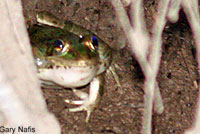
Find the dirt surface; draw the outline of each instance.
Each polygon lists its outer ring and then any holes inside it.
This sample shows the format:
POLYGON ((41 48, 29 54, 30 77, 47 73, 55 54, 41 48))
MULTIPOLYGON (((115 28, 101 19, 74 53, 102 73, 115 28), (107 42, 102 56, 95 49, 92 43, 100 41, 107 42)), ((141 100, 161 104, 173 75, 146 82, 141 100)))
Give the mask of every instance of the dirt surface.
MULTIPOLYGON (((142 126, 141 125, 143 109, 143 98, 144 92, 142 91, 144 78, 139 66, 131 54, 129 46, 127 44, 124 48, 119 50, 119 56, 115 62, 119 66, 116 71, 119 76, 122 87, 121 89, 118 88, 114 79, 111 73, 106 73, 105 76, 104 94, 99 106, 92 114, 89 123, 85 123, 86 112, 70 113, 65 110, 74 106, 64 103, 65 98, 73 100, 78 99, 78 98, 74 96, 71 90, 62 89, 64 90, 43 89, 44 96, 46 100, 49 110, 55 114, 61 125, 63 134, 85 134, 89 133, 96 134, 104 133, 109 134, 139 134, 142 126)), ((157 78, 163 99, 165 110, 161 115, 154 113, 153 118, 153 134, 181 134, 192 125, 197 98, 198 92, 194 85, 198 78, 197 71, 197 64, 195 60, 195 53, 194 42, 190 28, 183 13, 181 13, 179 22, 174 24, 168 23, 163 34, 162 60, 158 76, 157 78)), ((24 13, 31 23, 35 23, 35 15, 37 11, 46 10, 59 17, 68 20, 70 20, 77 24, 89 29, 96 34, 113 48, 122 48, 125 41, 125 38, 122 31, 119 26, 114 10, 108 0, 100 0, 96 1, 90 0, 37 0, 33 1, 27 0, 22 0, 24 9, 24 13)), ((151 28, 155 15, 157 2, 152 0, 145 2, 145 10, 148 29, 151 28)))

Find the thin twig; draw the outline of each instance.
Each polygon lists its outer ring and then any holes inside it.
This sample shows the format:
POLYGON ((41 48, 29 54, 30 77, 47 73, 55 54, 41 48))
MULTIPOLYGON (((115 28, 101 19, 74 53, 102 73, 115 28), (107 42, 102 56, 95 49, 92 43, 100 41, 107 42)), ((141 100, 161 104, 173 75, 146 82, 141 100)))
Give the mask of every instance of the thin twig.
MULTIPOLYGON (((198 1, 196 0, 187 1, 189 0, 183 0, 182 2, 182 6, 187 17, 193 32, 196 46, 197 61, 198 65, 198 71, 200 68, 200 26, 199 22, 200 18, 199 18, 198 1)), ((200 132, 200 127, 199 129, 200 123, 200 96, 198 99, 198 103, 196 111, 197 111, 196 117, 195 120, 193 127, 189 130, 184 133, 187 134, 199 134, 200 132)), ((200 72, 198 72, 199 74, 200 77, 200 72)))
POLYGON ((150 134, 151 132, 152 109, 153 105, 154 97, 154 90, 156 87, 156 99, 159 98, 159 102, 155 103, 156 105, 160 104, 161 109, 159 110, 163 111, 163 105, 159 90, 158 89, 158 85, 155 80, 158 71, 160 60, 161 51, 160 51, 161 43, 161 39, 158 40, 159 36, 161 38, 162 31, 166 22, 167 21, 162 22, 166 14, 166 12, 165 11, 163 15, 162 13, 160 14, 164 16, 158 16, 157 23, 156 24, 158 23, 164 24, 159 26, 159 24, 156 27, 159 33, 155 33, 154 36, 153 41, 157 46, 153 48, 151 53, 155 53, 150 57, 152 57, 149 64, 146 56, 147 54, 147 50, 149 46, 152 42, 149 40, 150 38, 147 32, 146 27, 143 20, 144 20, 143 9, 142 4, 142 0, 132 1, 131 8, 133 12, 131 12, 132 14, 132 19, 133 27, 132 27, 127 15, 120 1, 116 1, 112 0, 112 3, 115 8, 117 14, 119 18, 119 20, 122 25, 122 27, 131 45, 133 53, 135 54, 136 58, 138 61, 146 78, 144 92, 145 90, 145 98, 143 123, 143 127, 142 132, 145 134, 150 134), (154 68, 152 68, 151 63, 152 63, 154 68), (159 56, 157 58, 153 57, 155 56, 159 56), (158 45, 157 45, 159 42, 160 44, 158 45), (154 60, 158 60, 157 62, 154 60))

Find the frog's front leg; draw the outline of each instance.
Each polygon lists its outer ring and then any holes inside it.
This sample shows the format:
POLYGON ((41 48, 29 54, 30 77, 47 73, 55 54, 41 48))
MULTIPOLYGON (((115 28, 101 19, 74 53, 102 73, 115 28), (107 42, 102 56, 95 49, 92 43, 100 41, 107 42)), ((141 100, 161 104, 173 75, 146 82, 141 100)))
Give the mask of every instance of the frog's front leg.
POLYGON ((81 92, 83 91, 73 89, 73 92, 80 98, 82 99, 80 100, 74 101, 66 100, 64 101, 71 104, 80 105, 79 107, 74 108, 70 108, 69 110, 70 112, 87 111, 86 123, 87 122, 89 121, 89 118, 91 114, 91 112, 93 112, 99 101, 101 96, 102 96, 103 87, 102 82, 103 84, 103 76, 101 75, 94 77, 90 84, 89 95, 87 93, 81 92))

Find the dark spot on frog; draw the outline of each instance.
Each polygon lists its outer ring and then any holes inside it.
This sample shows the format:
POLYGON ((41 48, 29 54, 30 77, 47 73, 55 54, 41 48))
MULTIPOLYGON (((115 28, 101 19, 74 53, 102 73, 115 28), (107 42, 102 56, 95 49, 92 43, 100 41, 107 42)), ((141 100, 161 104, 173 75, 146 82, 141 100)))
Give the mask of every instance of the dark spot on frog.
POLYGON ((56 68, 57 69, 60 67, 57 65, 56 68))

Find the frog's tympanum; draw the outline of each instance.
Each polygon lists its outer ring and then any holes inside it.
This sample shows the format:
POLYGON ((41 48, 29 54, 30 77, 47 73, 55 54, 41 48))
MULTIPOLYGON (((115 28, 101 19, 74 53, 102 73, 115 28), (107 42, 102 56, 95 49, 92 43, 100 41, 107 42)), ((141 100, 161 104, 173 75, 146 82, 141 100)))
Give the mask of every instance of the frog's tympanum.
POLYGON ((80 105, 79 107, 69 109, 70 112, 87 111, 87 116, 86 121, 88 121, 91 113, 95 108, 101 94, 102 86, 102 76, 106 69, 110 66, 112 55, 111 48, 105 43, 95 35, 89 31, 68 21, 64 21, 60 20, 47 12, 39 12, 37 15, 37 20, 39 23, 29 27, 29 33, 32 46, 32 49, 38 71, 38 75, 41 81, 43 87, 54 88, 72 88, 74 92, 81 100, 76 101, 66 100, 64 101, 71 104, 80 105), (90 84, 89 94, 85 93, 80 90, 75 89, 86 85, 90 84))

